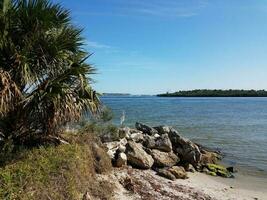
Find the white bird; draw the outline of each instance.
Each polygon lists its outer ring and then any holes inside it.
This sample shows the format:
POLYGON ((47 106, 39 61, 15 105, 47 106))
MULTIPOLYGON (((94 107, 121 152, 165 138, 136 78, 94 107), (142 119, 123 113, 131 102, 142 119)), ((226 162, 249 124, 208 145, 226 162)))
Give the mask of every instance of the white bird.
POLYGON ((120 119, 120 122, 121 126, 122 126, 125 120, 125 110, 124 112, 123 110, 122 115, 120 119))

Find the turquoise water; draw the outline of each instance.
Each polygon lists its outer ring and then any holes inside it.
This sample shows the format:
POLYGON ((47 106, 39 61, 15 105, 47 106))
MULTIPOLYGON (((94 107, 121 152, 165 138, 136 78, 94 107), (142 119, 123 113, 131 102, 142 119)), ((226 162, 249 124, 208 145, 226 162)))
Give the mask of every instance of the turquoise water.
POLYGON ((123 111, 125 111, 126 117, 125 124, 129 126, 134 126, 135 122, 138 121, 154 126, 161 125, 167 125, 174 126, 180 133, 196 142, 203 144, 209 147, 221 150, 225 156, 224 160, 227 164, 236 166, 250 174, 258 174, 261 176, 267 176, 267 98, 171 98, 149 97, 103 97, 102 102, 112 109, 115 115, 114 122, 118 124, 123 111))

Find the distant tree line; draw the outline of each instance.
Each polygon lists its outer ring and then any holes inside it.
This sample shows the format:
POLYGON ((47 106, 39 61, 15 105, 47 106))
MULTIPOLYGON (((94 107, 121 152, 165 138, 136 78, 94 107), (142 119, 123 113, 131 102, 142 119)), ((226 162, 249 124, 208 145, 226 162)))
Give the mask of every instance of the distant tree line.
POLYGON ((198 90, 180 91, 172 93, 159 94, 156 96, 163 97, 267 97, 267 91, 263 90, 231 90, 233 89, 227 90, 222 90, 216 89, 212 90, 206 89, 196 89, 198 90))

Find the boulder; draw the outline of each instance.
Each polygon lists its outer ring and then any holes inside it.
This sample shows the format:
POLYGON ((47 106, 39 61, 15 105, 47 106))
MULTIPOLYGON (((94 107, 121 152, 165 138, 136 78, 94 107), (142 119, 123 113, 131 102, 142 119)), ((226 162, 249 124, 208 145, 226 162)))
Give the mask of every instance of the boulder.
POLYGON ((108 150, 107 149, 107 153, 111 159, 113 159, 118 148, 119 148, 120 144, 120 142, 116 141, 114 142, 110 142, 104 143, 108 150))
POLYGON ((232 166, 230 167, 225 168, 228 169, 226 170, 232 173, 236 173, 238 171, 232 166))
POLYGON ((168 134, 170 131, 170 127, 168 126, 158 126, 156 127, 152 127, 158 131, 158 134, 162 135, 163 134, 168 134))
POLYGON ((180 166, 174 166, 168 169, 168 171, 172 173, 177 179, 187 179, 188 177, 186 172, 184 168, 180 166))
POLYGON ((116 160, 115 161, 115 166, 117 167, 121 167, 127 165, 127 157, 125 153, 119 153, 117 156, 116 160))
POLYGON ((126 146, 126 150, 125 152, 127 156, 128 162, 128 163, 134 167, 140 168, 143 169, 149 169, 153 165, 154 161, 151 155, 147 154, 140 143, 136 143, 133 141, 129 141, 126 146))
POLYGON ((123 151, 124 148, 125 150, 125 144, 126 146, 127 140, 124 138, 119 141, 111 142, 104 143, 107 149, 108 149, 107 152, 107 153, 111 159, 114 159, 114 157, 116 153, 116 152, 119 148, 121 152, 123 152, 126 150, 123 151))
POLYGON ((172 150, 172 144, 167 134, 163 134, 158 137, 155 137, 147 135, 144 136, 144 141, 143 143, 145 147, 152 149, 157 149, 166 152, 171 152, 172 150))
POLYGON ((151 127, 141 123, 137 122, 136 122, 135 126, 137 130, 141 131, 145 134, 151 135, 158 134, 158 131, 155 129, 151 127))
POLYGON ((131 129, 128 127, 122 127, 124 128, 119 128, 119 137, 122 138, 126 137, 126 138, 130 136, 131 132, 130 133, 131 129))
POLYGON ((188 164, 184 164, 183 166, 186 171, 189 172, 193 173, 197 171, 195 169, 191 164, 187 163, 188 164))
POLYGON ((157 171, 157 175, 162 176, 163 177, 174 181, 176 178, 171 172, 166 169, 158 169, 157 171))
POLYGON ((179 162, 179 158, 172 152, 162 152, 158 150, 155 149, 151 151, 151 155, 154 160, 154 166, 157 167, 169 167, 173 166, 179 162))
POLYGON ((155 137, 148 135, 144 135, 144 140, 143 144, 146 148, 153 149, 155 148, 156 144, 156 142, 155 137))
POLYGON ((232 178, 234 177, 231 172, 228 171, 224 166, 215 164, 207 164, 205 168, 208 169, 209 172, 207 173, 212 172, 213 174, 216 173, 216 175, 221 176, 227 178, 232 178))
POLYGON ((126 147, 122 144, 120 144, 118 148, 118 151, 122 153, 124 153, 126 151, 126 147))
POLYGON ((138 142, 143 142, 144 140, 144 134, 143 136, 142 132, 135 132, 137 133, 132 133, 130 136, 130 140, 133 140, 135 142, 140 143, 138 142))
POLYGON ((213 164, 217 163, 220 158, 220 155, 214 152, 210 152, 205 150, 201 150, 202 155, 201 158, 200 162, 204 165, 209 163, 213 164))
POLYGON ((155 148, 161 150, 161 151, 170 152, 172 151, 172 144, 169 138, 168 134, 162 134, 160 137, 156 138, 155 144, 155 148))
POLYGON ((183 162, 192 164, 195 168, 199 166, 201 158, 201 154, 200 150, 196 144, 189 140, 185 138, 181 137, 181 136, 178 131, 172 128, 171 127, 168 135, 169 137, 175 152, 176 153, 177 153, 179 157, 182 161, 183 162))

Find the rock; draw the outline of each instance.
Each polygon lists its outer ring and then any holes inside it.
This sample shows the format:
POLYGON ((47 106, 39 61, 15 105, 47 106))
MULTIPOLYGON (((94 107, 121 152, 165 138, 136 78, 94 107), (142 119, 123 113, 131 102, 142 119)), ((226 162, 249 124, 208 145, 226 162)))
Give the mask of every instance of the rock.
POLYGON ((166 169, 158 169, 157 171, 157 175, 158 175, 171 180, 175 180, 176 178, 171 172, 166 169))
POLYGON ((214 164, 217 163, 220 158, 220 155, 214 152, 209 152, 205 150, 203 150, 202 149, 201 154, 202 152, 201 161, 200 160, 201 164, 206 165, 204 164, 210 163, 214 164))
POLYGON ((92 200, 91 196, 90 196, 89 192, 86 192, 83 196, 82 200, 92 200))
POLYGON ((115 166, 117 167, 121 167, 127 165, 127 157, 125 153, 119 153, 115 161, 115 166))
POLYGON ((111 142, 104 143, 108 150, 107 149, 107 153, 111 159, 114 159, 115 154, 118 149, 120 148, 121 150, 121 152, 123 152, 123 148, 126 148, 124 147, 127 143, 127 140, 124 138, 119 141, 111 142))
POLYGON ((124 146, 126 145, 128 141, 126 140, 128 139, 124 138, 120 140, 120 144, 124 146))
POLYGON ((202 170, 203 173, 207 173, 208 174, 210 172, 208 168, 204 167, 202 170))
POLYGON ((156 143, 155 138, 149 135, 144 135, 144 140, 143 145, 146 147, 150 149, 154 149, 156 145, 156 143))
POLYGON ((228 171, 232 173, 236 173, 238 171, 233 167, 228 167, 226 168, 227 170, 228 171))
POLYGON ((105 147, 106 146, 108 150, 107 153, 111 159, 113 159, 118 148, 119 148, 120 142, 114 141, 116 142, 109 142, 105 143, 105 147))
POLYGON ((209 171, 205 173, 212 176, 216 176, 218 175, 214 172, 209 171))
POLYGON ((151 135, 158 134, 158 131, 155 129, 151 127, 141 123, 137 122, 136 122, 135 126, 137 130, 141 131, 145 134, 151 135))
POLYGON ((144 137, 144 141, 143 143, 145 147, 152 149, 157 149, 166 152, 171 152, 172 150, 172 144, 167 134, 164 134, 159 137, 156 138, 152 136, 146 135, 144 137))
POLYGON ((162 152, 158 150, 155 149, 151 151, 151 155, 154 160, 154 166, 157 167, 169 167, 173 166, 179 162, 179 158, 172 152, 162 152))
POLYGON ((153 128, 155 129, 159 132, 157 133, 161 135, 164 134, 169 134, 170 130, 170 127, 166 126, 158 126, 153 128))
POLYGON ((126 146, 126 150, 125 152, 127 156, 128 162, 131 165, 138 168, 145 169, 149 169, 153 165, 154 161, 151 155, 147 154, 142 147, 143 146, 139 143, 135 143, 134 141, 129 141, 126 146))
POLYGON ((164 134, 160 136, 161 137, 156 138, 155 144, 155 148, 161 150, 161 151, 170 152, 172 151, 172 144, 169 138, 168 134, 164 134))
POLYGON ((126 149, 126 147, 122 144, 120 144, 118 148, 119 152, 124 153, 126 149))
POLYGON ((206 166, 208 170, 214 173, 216 173, 216 175, 221 176, 227 178, 233 178, 234 176, 223 166, 215 164, 207 164, 206 166))
POLYGON ((173 147, 174 147, 175 152, 177 153, 179 157, 183 162, 192 164, 194 167, 198 167, 200 163, 201 157, 201 153, 197 145, 195 144, 191 141, 185 138, 181 137, 178 131, 172 128, 170 128, 169 134, 168 134, 173 147))
POLYGON ((188 177, 186 172, 184 168, 180 166, 174 166, 168 169, 168 171, 172 173, 177 179, 187 179, 188 177))
POLYGON ((126 138, 130 136, 131 135, 130 128, 128 127, 122 127, 124 128, 119 128, 119 137, 122 138, 126 137, 126 138))
POLYGON ((184 165, 183 165, 185 170, 188 172, 194 173, 195 172, 196 172, 195 168, 190 164, 188 163, 184 165))
POLYGON ((136 132, 138 133, 133 133, 130 135, 130 139, 134 141, 135 142, 140 143, 138 142, 143 142, 144 140, 144 135, 140 132, 136 132))

